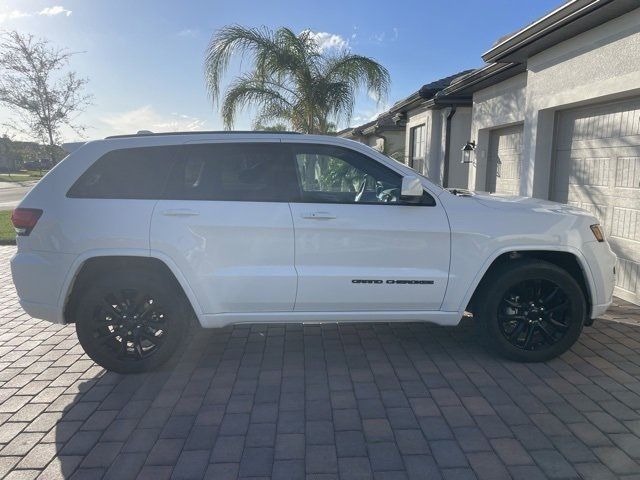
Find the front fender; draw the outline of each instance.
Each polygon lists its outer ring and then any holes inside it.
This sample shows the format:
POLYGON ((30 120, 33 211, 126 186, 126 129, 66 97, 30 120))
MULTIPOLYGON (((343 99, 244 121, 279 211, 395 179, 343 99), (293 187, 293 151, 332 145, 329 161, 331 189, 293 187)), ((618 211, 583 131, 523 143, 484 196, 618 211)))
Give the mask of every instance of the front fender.
POLYGON ((451 289, 448 289, 443 305, 443 309, 453 311, 457 311, 462 315, 483 278, 497 259, 503 255, 513 252, 542 251, 568 253, 575 257, 583 273, 590 297, 595 301, 598 297, 598 292, 594 280, 593 273, 585 257, 581 251, 573 246, 563 245, 551 245, 541 248, 541 245, 520 245, 516 246, 498 248, 490 254, 467 286, 461 298, 461 301, 457 302, 451 289))

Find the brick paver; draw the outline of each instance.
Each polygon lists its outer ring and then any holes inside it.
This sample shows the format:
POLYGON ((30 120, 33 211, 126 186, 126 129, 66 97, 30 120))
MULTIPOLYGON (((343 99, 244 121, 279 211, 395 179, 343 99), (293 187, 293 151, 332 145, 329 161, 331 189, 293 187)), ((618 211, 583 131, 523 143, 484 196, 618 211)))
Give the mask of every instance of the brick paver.
POLYGON ((441 478, 521 479, 556 478, 636 478, 640 473, 640 308, 620 301, 591 328, 586 328, 578 344, 561 358, 542 364, 520 364, 501 360, 484 351, 477 343, 468 322, 454 329, 423 324, 255 325, 198 332, 168 367, 148 375, 123 376, 106 372, 83 355, 72 326, 60 326, 29 318, 19 307, 7 263, 15 248, 0 247, 0 477, 15 478, 213 479, 254 478, 432 479, 441 478))

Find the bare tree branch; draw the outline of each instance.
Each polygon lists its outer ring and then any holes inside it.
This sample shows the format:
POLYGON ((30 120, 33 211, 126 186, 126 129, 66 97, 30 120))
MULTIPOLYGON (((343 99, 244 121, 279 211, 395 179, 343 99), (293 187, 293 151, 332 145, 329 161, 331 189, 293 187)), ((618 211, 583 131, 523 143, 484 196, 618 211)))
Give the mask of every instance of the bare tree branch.
POLYGON ((31 136, 37 141, 52 147, 61 143, 62 139, 61 129, 66 126, 81 136, 85 127, 76 123, 78 115, 90 102, 92 96, 82 93, 89 80, 80 77, 74 72, 63 72, 74 53, 52 47, 46 40, 38 39, 29 34, 23 34, 13 31, 0 35, 0 103, 12 111, 15 117, 6 126, 14 131, 31 136))

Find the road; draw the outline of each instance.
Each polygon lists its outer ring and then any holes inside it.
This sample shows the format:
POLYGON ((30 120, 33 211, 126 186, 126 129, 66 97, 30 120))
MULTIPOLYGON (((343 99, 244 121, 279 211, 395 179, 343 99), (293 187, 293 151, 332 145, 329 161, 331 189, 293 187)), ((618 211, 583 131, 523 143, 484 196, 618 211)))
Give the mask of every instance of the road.
POLYGON ((0 182, 0 210, 9 210, 15 208, 20 201, 33 186, 37 182, 32 182, 21 184, 13 184, 2 182, 0 182))

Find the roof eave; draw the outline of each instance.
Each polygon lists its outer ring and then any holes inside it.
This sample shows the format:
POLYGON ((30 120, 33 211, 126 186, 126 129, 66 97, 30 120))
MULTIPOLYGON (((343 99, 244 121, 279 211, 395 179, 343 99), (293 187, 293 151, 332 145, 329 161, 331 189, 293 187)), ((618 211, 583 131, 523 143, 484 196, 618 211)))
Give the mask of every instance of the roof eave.
POLYGON ((529 57, 605 22, 613 19, 638 7, 638 0, 572 0, 500 42, 482 55, 483 60, 488 63, 525 62, 529 57))
POLYGON ((363 135, 372 135, 389 131, 397 131, 404 130, 404 126, 394 125, 382 125, 376 124, 372 126, 362 130, 363 135))
POLYGON ((510 63, 504 64, 490 64, 479 69, 466 76, 459 81, 442 90, 438 96, 441 100, 452 97, 465 98, 470 98, 474 92, 503 81, 526 71, 526 64, 510 63))

